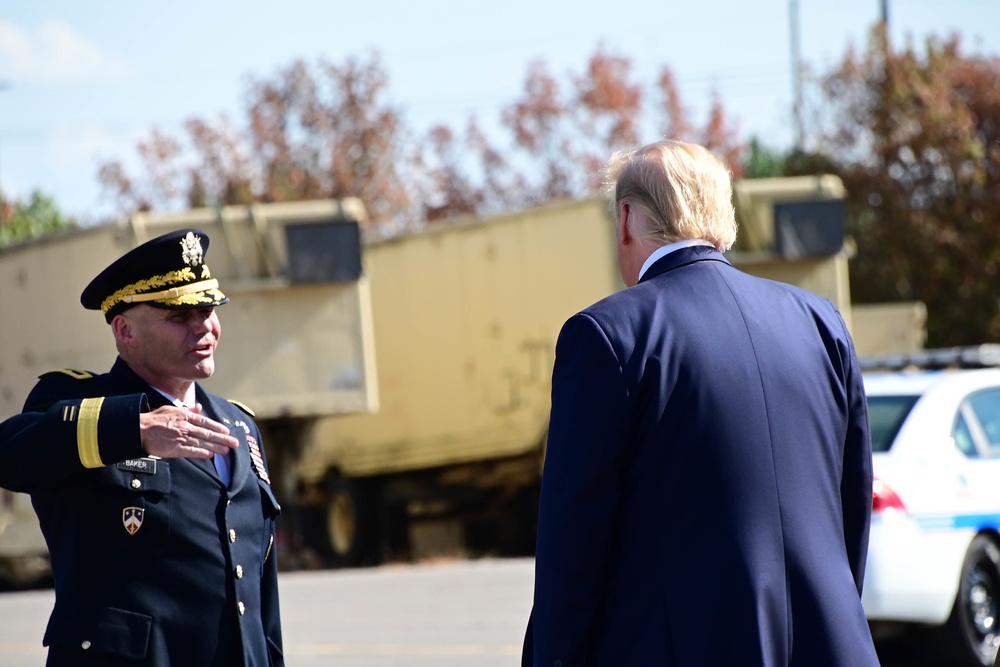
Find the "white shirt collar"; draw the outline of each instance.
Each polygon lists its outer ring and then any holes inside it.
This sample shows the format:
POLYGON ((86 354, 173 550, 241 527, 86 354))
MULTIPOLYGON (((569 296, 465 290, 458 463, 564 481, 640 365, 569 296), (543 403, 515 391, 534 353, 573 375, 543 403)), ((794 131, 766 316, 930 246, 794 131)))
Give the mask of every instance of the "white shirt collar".
POLYGON ((668 244, 657 248, 647 259, 644 263, 639 273, 638 280, 640 280, 646 271, 658 260, 666 255, 679 249, 696 246, 712 246, 710 242, 700 239, 687 239, 668 244))
POLYGON ((186 405, 182 400, 171 395, 155 387, 152 388, 162 395, 176 407, 193 407, 193 405, 186 405))

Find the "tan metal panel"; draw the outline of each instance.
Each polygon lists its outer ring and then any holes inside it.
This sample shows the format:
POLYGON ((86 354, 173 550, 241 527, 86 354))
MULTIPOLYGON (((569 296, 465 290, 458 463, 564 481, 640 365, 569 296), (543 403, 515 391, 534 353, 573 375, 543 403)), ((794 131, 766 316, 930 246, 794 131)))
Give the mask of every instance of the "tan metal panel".
POLYGON ((369 288, 363 279, 354 283, 290 284, 283 276, 287 260, 283 229, 288 225, 336 218, 363 219, 363 208, 354 200, 204 209, 156 216, 142 214, 120 224, 96 227, 0 249, 0 312, 4 312, 0 353, 0 418, 16 414, 39 373, 64 366, 104 373, 115 359, 113 336, 100 313, 84 310, 78 301, 82 288, 107 265, 136 244, 177 228, 194 227, 204 230, 212 240, 206 260, 232 302, 218 309, 226 340, 218 349, 218 373, 205 384, 217 394, 243 401, 255 409, 260 417, 325 415, 372 410, 377 406, 369 288))
POLYGON ((371 283, 381 409, 377 415, 351 416, 320 422, 302 464, 302 472, 309 478, 320 478, 329 463, 348 475, 367 475, 513 456, 539 447, 547 426, 551 372, 556 338, 564 321, 576 311, 622 287, 615 261, 613 222, 607 216, 605 199, 596 198, 557 204, 485 220, 470 221, 367 245, 365 263, 371 283))
POLYGON ((79 300, 80 294, 88 282, 129 247, 119 238, 116 228, 107 226, 79 231, 0 249, 0 338, 4 342, 0 347, 0 419, 20 412, 24 400, 39 375, 49 370, 67 367, 104 372, 115 359, 114 341, 107 325, 99 313, 84 310, 79 300))

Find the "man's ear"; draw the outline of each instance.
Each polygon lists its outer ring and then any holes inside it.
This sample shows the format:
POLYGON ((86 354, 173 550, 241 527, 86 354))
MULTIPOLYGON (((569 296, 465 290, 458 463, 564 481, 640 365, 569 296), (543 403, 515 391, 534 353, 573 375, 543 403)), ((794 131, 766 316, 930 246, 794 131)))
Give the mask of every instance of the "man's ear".
POLYGON ((123 314, 118 314, 112 319, 111 326, 116 341, 120 344, 129 345, 134 338, 135 334, 134 327, 134 323, 127 317, 123 314))
POLYGON ((630 220, 631 208, 628 203, 621 203, 619 211, 619 223, 617 226, 618 241, 620 245, 625 246, 629 245, 634 240, 629 225, 631 224, 630 220))

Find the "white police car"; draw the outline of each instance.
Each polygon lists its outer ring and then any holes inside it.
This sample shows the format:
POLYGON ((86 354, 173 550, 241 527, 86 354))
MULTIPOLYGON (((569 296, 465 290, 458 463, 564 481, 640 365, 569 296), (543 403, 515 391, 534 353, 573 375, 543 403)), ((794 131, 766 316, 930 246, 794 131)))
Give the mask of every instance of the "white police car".
MULTIPOLYGON (((874 481, 871 538, 862 600, 874 634, 902 623, 932 626, 932 645, 949 665, 992 666, 1000 639, 1000 394, 1000 368, 983 368, 975 370, 926 370, 865 373, 872 436, 874 481)), ((957 364, 989 365, 1000 361, 1000 346, 983 346, 945 351, 928 351, 917 359, 896 359, 901 367, 914 360, 925 368, 957 364)), ((885 366, 887 359, 863 361, 863 366, 885 366)))

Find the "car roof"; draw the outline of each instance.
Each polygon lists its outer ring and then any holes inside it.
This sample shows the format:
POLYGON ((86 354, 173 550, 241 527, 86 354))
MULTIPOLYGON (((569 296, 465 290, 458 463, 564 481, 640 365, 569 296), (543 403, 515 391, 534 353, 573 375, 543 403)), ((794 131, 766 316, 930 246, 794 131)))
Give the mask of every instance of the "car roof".
POLYGON ((940 381, 943 375, 953 373, 952 371, 917 371, 913 372, 898 372, 866 374, 863 379, 866 392, 871 395, 921 395, 930 387, 940 381))
POLYGON ((922 395, 933 387, 947 385, 955 389, 963 388, 969 390, 1000 384, 1000 370, 992 368, 980 369, 916 370, 865 374, 863 379, 866 393, 871 396, 906 395, 915 396, 922 395))

